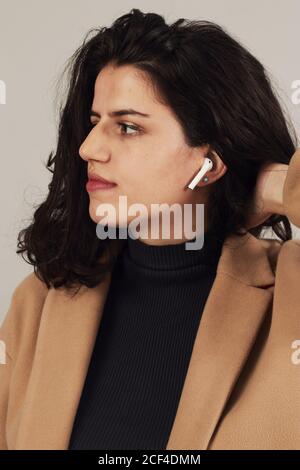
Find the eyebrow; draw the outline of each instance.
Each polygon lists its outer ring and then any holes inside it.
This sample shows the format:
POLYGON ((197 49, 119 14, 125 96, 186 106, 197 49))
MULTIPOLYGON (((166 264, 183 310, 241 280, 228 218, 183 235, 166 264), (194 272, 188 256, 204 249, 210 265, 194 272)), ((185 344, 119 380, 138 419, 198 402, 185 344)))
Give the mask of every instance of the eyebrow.
MULTIPOLYGON (((143 117, 150 117, 150 115, 145 113, 140 112, 130 108, 128 109, 124 109, 112 111, 107 114, 111 117, 113 117, 127 115, 137 115, 143 117)), ((100 114, 93 110, 91 110, 90 115, 90 117, 95 116, 99 118, 100 118, 100 114)))

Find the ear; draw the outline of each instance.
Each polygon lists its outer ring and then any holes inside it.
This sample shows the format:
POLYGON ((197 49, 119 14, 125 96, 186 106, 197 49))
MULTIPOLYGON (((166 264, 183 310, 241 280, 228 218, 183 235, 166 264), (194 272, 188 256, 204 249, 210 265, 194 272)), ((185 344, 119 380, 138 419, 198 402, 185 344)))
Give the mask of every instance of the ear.
POLYGON ((211 149, 209 145, 204 146, 198 147, 193 149, 193 164, 195 167, 195 172, 192 176, 190 180, 191 181, 199 171, 202 166, 204 162, 205 158, 210 158, 213 163, 213 167, 204 174, 208 181, 201 179, 194 188, 207 187, 222 177, 227 171, 227 167, 220 156, 215 150, 211 149))
POLYGON ((228 168, 227 167, 223 161, 220 155, 214 150, 210 150, 209 153, 210 157, 213 161, 214 164, 212 170, 212 176, 214 180, 215 181, 222 177, 226 172, 228 168))
MULTIPOLYGON (((211 159, 213 161, 213 165, 212 169, 208 171, 205 175, 208 179, 207 183, 202 180, 196 185, 199 187, 207 186, 210 184, 215 182, 219 179, 226 173, 227 169, 227 167, 218 153, 214 150, 209 147, 208 151, 207 152, 203 154, 203 149, 201 155, 201 161, 199 167, 203 165, 204 160, 206 157, 211 159)), ((198 169, 197 171, 199 171, 199 168, 198 169)))

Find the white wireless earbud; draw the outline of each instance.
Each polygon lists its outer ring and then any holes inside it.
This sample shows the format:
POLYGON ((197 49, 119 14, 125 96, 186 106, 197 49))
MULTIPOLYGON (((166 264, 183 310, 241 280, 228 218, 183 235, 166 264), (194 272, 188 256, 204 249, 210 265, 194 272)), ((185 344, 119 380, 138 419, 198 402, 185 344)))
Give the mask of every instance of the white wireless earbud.
POLYGON ((194 178, 193 179, 188 186, 190 189, 194 189, 197 184, 202 178, 205 174, 207 172, 211 170, 213 166, 213 164, 212 160, 206 157, 205 156, 205 160, 201 168, 194 178))

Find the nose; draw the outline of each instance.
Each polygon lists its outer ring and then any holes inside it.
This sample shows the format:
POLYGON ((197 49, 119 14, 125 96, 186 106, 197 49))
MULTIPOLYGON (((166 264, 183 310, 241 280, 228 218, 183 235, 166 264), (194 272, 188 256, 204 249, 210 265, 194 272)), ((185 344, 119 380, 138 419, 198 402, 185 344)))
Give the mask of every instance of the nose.
POLYGON ((94 133, 95 128, 94 127, 85 139, 80 146, 79 150, 79 154, 82 159, 86 161, 95 160, 105 162, 109 161, 110 157, 110 152, 104 142, 104 139, 94 133))

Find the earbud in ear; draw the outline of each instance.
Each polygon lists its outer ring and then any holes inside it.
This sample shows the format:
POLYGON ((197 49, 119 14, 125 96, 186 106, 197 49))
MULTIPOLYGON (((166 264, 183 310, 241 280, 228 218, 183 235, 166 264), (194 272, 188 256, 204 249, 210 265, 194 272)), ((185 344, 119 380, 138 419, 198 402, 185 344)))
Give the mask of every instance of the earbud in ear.
MULTIPOLYGON (((206 173, 212 169, 213 165, 213 164, 212 160, 206 157, 205 156, 205 160, 200 170, 189 184, 188 186, 190 189, 194 189, 198 182, 202 179, 205 174, 206 173)), ((208 180, 207 176, 206 178, 206 182, 208 180)))

